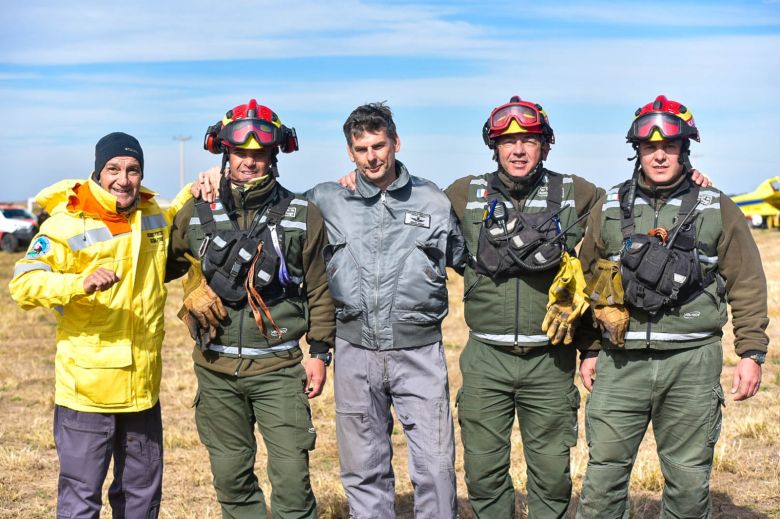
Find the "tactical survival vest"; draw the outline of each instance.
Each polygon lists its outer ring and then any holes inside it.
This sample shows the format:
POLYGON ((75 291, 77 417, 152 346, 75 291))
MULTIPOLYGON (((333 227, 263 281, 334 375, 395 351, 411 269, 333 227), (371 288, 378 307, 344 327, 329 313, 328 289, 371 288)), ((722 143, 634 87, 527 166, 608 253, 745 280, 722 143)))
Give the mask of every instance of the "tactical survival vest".
POLYGON ((516 210, 512 205, 510 196, 506 188, 497 178, 492 184, 506 199, 493 198, 486 211, 479 234, 475 268, 478 273, 497 279, 504 279, 530 273, 546 271, 554 268, 560 263, 564 248, 560 233, 561 229, 559 215, 561 210, 562 190, 562 177, 558 175, 550 175, 547 187, 546 209, 540 212, 530 213, 516 210))
POLYGON ((293 295, 298 296, 301 280, 289 274, 285 260, 283 232, 279 224, 295 196, 280 186, 272 197, 272 201, 264 210, 258 211, 247 229, 241 230, 236 220, 231 217, 232 230, 218 229, 215 220, 215 216, 210 204, 201 200, 194 203, 205 236, 199 250, 203 273, 209 285, 227 306, 239 309, 248 303, 247 291, 257 290, 267 306, 271 306, 281 299, 293 295), (251 281, 246 279, 251 272, 251 281))
POLYGON ((692 186, 682 198, 673 228, 667 230, 661 227, 652 230, 648 233, 635 233, 633 209, 635 201, 635 180, 629 180, 622 185, 618 192, 621 214, 621 229, 625 244, 621 254, 621 272, 626 304, 654 315, 663 307, 678 306, 693 299, 703 292, 704 288, 715 280, 714 271, 704 275, 700 266, 696 235, 695 210, 699 205, 699 186, 692 186))
MULTIPOLYGON (((545 314, 549 288, 557 271, 555 268, 541 272, 526 273, 506 278, 495 278, 476 272, 476 258, 472 257, 464 272, 464 317, 472 333, 482 341, 500 346, 514 344, 530 347, 549 345, 549 340, 540 328, 545 314)), ((583 229, 581 225, 569 226, 577 220, 574 187, 574 178, 544 169, 538 182, 529 192, 524 202, 523 213, 533 215, 549 211, 547 201, 550 196, 551 178, 558 177, 561 181, 559 189, 561 196, 559 219, 562 228, 571 227, 564 237, 566 249, 573 249, 582 237, 583 229)), ((512 206, 512 199, 499 191, 496 184, 501 182, 494 172, 470 178, 466 205, 461 227, 468 249, 472 255, 478 250, 479 237, 486 212, 490 210, 491 201, 496 198, 507 206, 512 206)))

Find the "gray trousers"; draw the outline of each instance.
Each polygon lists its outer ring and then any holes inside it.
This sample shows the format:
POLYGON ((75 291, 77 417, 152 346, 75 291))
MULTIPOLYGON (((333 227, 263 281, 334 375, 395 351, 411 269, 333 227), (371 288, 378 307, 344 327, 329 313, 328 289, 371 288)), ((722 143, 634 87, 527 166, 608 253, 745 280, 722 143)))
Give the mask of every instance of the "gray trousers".
POLYGON ((442 344, 438 342, 424 347, 384 351, 368 350, 337 338, 334 371, 337 434, 342 481, 348 498, 351 517, 358 519, 395 519, 391 436, 394 425, 390 407, 393 406, 407 439, 409 473, 414 489, 415 519, 440 519, 455 518, 457 511, 454 459, 455 453, 447 373, 442 344))
POLYGON ((160 406, 158 402, 153 408, 141 412, 119 413, 100 413, 80 412, 59 405, 55 406, 54 423, 54 438, 60 464, 58 484, 57 517, 72 519, 99 519, 102 504, 101 491, 112 457, 114 461, 113 480, 108 492, 113 519, 154 519, 158 516, 161 497, 163 466, 163 450, 160 406))

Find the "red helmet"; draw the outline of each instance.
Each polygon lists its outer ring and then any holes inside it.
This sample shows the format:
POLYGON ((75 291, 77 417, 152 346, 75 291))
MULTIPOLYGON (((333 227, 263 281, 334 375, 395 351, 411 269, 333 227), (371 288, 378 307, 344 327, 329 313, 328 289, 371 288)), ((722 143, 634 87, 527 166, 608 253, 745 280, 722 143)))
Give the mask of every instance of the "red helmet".
POLYGON ((694 121, 692 113, 683 105, 678 102, 669 100, 664 95, 658 95, 654 101, 636 110, 634 120, 626 136, 627 142, 637 143, 644 141, 659 141, 667 139, 693 139, 700 143, 699 133, 694 121))
POLYGON ((495 149, 495 140, 498 136, 519 133, 531 133, 542 134, 550 144, 554 143, 554 133, 549 123, 549 119, 542 107, 538 104, 522 100, 519 96, 513 96, 509 102, 494 108, 483 127, 483 140, 490 149, 495 149))
POLYGON ((277 147, 287 154, 299 149, 295 129, 284 126, 277 115, 267 106, 259 105, 255 99, 251 99, 248 103, 237 106, 227 112, 222 120, 209 127, 204 138, 204 149, 216 154, 225 152, 228 148, 260 149, 268 147, 277 147))

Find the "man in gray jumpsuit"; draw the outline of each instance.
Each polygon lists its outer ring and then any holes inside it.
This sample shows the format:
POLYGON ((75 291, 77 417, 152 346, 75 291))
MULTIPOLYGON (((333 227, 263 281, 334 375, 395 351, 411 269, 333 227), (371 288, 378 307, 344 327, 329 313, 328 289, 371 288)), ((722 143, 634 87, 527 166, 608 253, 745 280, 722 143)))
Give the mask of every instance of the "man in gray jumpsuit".
POLYGON ((308 198, 321 207, 330 243, 324 251, 330 288, 336 307, 335 393, 341 477, 349 502, 351 518, 360 519, 394 519, 394 477, 391 464, 393 420, 390 409, 392 404, 407 438, 409 453, 409 472, 414 487, 415 518, 437 519, 454 518, 457 514, 453 432, 446 364, 441 339, 441 322, 447 313, 446 266, 462 267, 466 257, 462 238, 448 198, 432 182, 410 175, 404 165, 394 159, 401 146, 389 107, 380 103, 360 106, 351 113, 344 125, 348 155, 356 165, 357 175, 355 192, 328 181, 310 190, 308 198))

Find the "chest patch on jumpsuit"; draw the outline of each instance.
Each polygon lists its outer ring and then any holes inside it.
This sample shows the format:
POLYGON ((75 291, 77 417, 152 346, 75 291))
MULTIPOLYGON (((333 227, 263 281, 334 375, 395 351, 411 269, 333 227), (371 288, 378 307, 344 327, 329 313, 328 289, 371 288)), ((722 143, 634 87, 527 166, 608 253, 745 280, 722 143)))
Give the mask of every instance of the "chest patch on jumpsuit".
POLYGON ((430 228, 431 216, 428 214, 412 211, 406 211, 404 221, 405 225, 410 225, 427 228, 430 228))

